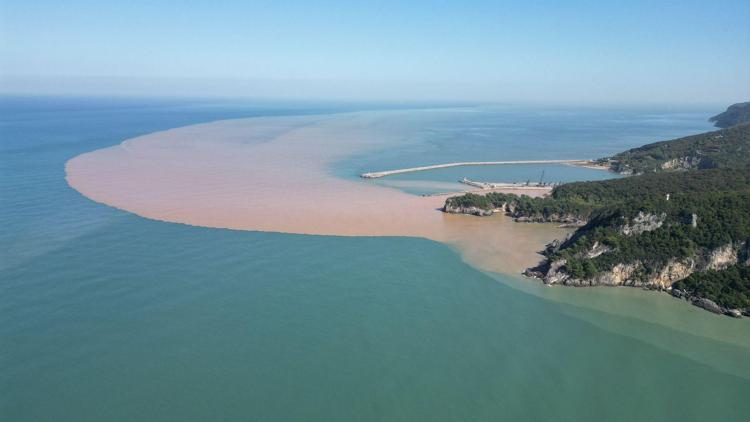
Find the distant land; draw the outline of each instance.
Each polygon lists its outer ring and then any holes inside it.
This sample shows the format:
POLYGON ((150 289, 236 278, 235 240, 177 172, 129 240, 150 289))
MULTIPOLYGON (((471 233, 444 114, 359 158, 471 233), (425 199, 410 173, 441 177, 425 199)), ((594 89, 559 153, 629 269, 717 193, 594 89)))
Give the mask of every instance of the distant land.
POLYGON ((710 118, 709 121, 714 123, 716 127, 725 128, 743 123, 750 122, 750 102, 744 102, 731 105, 726 111, 710 118))
POLYGON ((597 160, 598 164, 604 165, 616 172, 626 174, 637 174, 681 170, 717 168, 740 168, 750 166, 750 137, 747 124, 744 123, 724 129, 685 137, 673 140, 653 143, 625 151, 610 157, 597 160))
MULTIPOLYGON (((525 271, 525 275, 542 279, 544 283, 572 286, 632 286, 665 291, 707 310, 736 317, 750 314, 750 123, 741 123, 720 130, 647 145, 595 161, 599 165, 631 177, 601 181, 568 183, 555 187, 548 197, 536 198, 501 193, 469 194, 448 198, 444 206, 445 212, 481 215, 502 212, 521 222, 555 222, 578 228, 566 240, 549 244, 543 252, 545 258, 538 266, 525 271)), ((729 107, 734 116, 748 102, 729 107)))

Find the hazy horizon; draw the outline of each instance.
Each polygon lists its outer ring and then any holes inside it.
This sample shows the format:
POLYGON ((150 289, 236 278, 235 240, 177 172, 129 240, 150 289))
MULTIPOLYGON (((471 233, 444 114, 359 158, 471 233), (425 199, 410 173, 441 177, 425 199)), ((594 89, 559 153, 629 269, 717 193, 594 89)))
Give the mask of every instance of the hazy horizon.
POLYGON ((739 54, 750 49, 750 3, 740 1, 698 2, 634 1, 625 5, 578 1, 561 5, 548 0, 536 3, 471 1, 460 4, 350 2, 342 5, 331 2, 254 2, 250 5, 221 0, 210 5, 155 5, 137 0, 123 4, 76 1, 60 4, 44 0, 32 3, 7 0, 0 5, 0 35, 7 41, 0 45, 0 94, 157 96, 396 101, 448 101, 637 104, 727 104, 750 99, 750 54, 739 54))
POLYGON ((750 415, 750 105, 728 106, 750 99, 750 0, 567 0, 381 0, 0 0, 0 349, 0 422, 261 421, 357 422, 558 421, 594 422, 744 420, 750 415))

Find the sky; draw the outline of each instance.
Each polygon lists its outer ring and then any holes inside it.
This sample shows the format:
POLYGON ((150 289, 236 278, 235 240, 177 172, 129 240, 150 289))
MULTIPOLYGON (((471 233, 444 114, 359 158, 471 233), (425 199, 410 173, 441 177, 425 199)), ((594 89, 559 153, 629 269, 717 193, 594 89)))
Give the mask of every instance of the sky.
POLYGON ((373 1, 271 1, 15 0, 0 0, 0 93, 35 94, 193 96, 418 101, 428 100, 508 102, 725 104, 750 100, 750 0, 616 1, 373 1))

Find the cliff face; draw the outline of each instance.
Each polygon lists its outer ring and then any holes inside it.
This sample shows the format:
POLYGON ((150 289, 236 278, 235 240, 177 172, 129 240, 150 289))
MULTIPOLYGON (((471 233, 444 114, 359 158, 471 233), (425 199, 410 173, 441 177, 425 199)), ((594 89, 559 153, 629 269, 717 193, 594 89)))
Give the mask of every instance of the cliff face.
POLYGON ((553 213, 546 215, 539 214, 531 215, 526 215, 518 210, 516 202, 504 202, 494 209, 481 208, 476 206, 471 206, 456 204, 450 201, 446 201, 442 211, 455 214, 464 214, 478 216, 490 216, 496 213, 502 213, 513 218, 515 222, 538 223, 558 223, 567 227, 580 227, 586 224, 586 221, 579 216, 572 213, 553 213))
POLYGON ((603 165, 608 166, 609 170, 624 175, 635 175, 644 173, 646 171, 654 171, 657 169, 663 171, 694 170, 704 168, 710 168, 713 166, 711 158, 695 156, 684 156, 682 157, 672 158, 653 165, 654 168, 647 169, 639 168, 637 169, 633 168, 631 163, 620 161, 615 158, 608 160, 602 160, 603 165))
POLYGON ((542 279, 545 284, 559 284, 569 286, 622 286, 641 287, 660 290, 668 289, 673 283, 686 277, 696 271, 696 263, 695 259, 671 260, 659 270, 647 275, 643 263, 637 260, 629 263, 618 263, 608 271, 604 271, 590 278, 575 278, 568 274, 565 268, 567 261, 563 259, 549 263, 547 268, 528 269, 526 275, 542 279))
MULTIPOLYGON (((750 134, 750 125, 697 136, 688 140, 691 147, 699 142, 700 150, 691 150, 683 145, 673 149, 671 143, 659 146, 653 156, 644 158, 652 164, 660 163, 665 157, 695 157, 716 152, 715 143, 732 139, 738 150, 726 153, 721 165, 735 163, 730 166, 679 171, 651 171, 639 176, 594 182, 578 182, 557 186, 547 198, 535 198, 492 192, 485 195, 468 194, 447 198, 446 212, 486 215, 501 211, 520 222, 550 222, 579 227, 566 240, 548 245, 543 254, 548 259, 539 267, 528 270, 525 274, 543 279, 548 284, 579 286, 603 285, 616 286, 631 286, 682 293, 680 297, 695 299, 698 306, 718 309, 703 299, 708 299, 728 312, 733 309, 750 310, 750 256, 747 245, 750 240, 750 167, 739 166, 748 156, 740 137, 750 134)), ((670 162, 671 168, 694 166, 695 160, 685 158, 670 162)))
MULTIPOLYGON (((592 277, 586 278, 574 278, 566 269, 567 260, 563 259, 543 262, 540 266, 526 270, 524 274, 528 276, 541 279, 545 284, 552 285, 556 284, 568 286, 628 286, 670 291, 675 296, 689 300, 695 305, 710 311, 738 317, 743 314, 750 315, 750 309, 730 309, 722 307, 709 299, 691 296, 685 292, 676 289, 672 291, 672 285, 676 282, 684 279, 694 273, 710 270, 721 270, 739 263, 750 266, 750 246, 743 242, 727 244, 711 250, 700 251, 693 256, 685 258, 673 258, 658 268, 647 270, 647 266, 640 260, 618 263, 607 271, 603 271, 592 277)), ((611 251, 606 247, 596 243, 588 250, 581 254, 587 258, 593 258, 611 251)))
POLYGON ((737 264, 739 252, 745 250, 745 244, 728 244, 711 251, 706 258, 706 269, 715 270, 722 270, 732 265, 737 264))
POLYGON ((660 165, 662 170, 687 170, 699 168, 701 166, 702 160, 700 157, 693 157, 687 156, 685 157, 675 158, 664 162, 660 165))
MULTIPOLYGON (((739 257, 747 255, 747 246, 743 243, 731 243, 712 250, 701 252, 692 257, 678 259, 674 258, 656 270, 646 271, 643 262, 637 260, 626 263, 618 263, 611 270, 602 272, 591 278, 578 279, 570 276, 565 269, 566 260, 562 259, 544 263, 535 269, 527 270, 527 274, 540 278, 547 284, 584 285, 638 286, 659 289, 665 289, 669 287, 675 282, 685 278, 695 272, 710 270, 721 270, 740 262, 739 257)), ((608 247, 596 244, 584 254, 586 258, 593 258, 610 251, 608 247)), ((746 258, 742 262, 745 266, 750 266, 750 258, 746 258)))
POLYGON ((627 236, 640 234, 646 232, 656 230, 662 226, 666 218, 666 213, 662 213, 657 215, 640 211, 632 220, 631 222, 625 222, 619 229, 620 233, 627 236))
POLYGON ((454 205, 447 202, 443 209, 444 212, 456 214, 463 214, 479 216, 490 216, 494 214, 494 210, 490 209, 484 209, 474 206, 470 206, 454 205))
POLYGON ((579 216, 572 214, 560 214, 554 213, 546 216, 540 215, 531 216, 515 215, 512 213, 506 213, 510 216, 513 217, 515 222, 544 223, 558 223, 566 227, 580 227, 586 224, 586 221, 581 219, 579 216))

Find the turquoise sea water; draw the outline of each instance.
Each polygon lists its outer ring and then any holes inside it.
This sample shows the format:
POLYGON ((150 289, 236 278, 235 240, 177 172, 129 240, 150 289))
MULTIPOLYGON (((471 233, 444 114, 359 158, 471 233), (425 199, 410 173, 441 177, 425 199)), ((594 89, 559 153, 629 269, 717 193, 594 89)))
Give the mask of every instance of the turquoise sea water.
MULTIPOLYGON (((367 172, 414 167, 451 162, 482 161, 585 159, 599 158, 647 143, 712 130, 706 118, 712 111, 704 109, 659 109, 641 108, 619 109, 555 108, 499 106, 485 106, 473 108, 447 109, 431 114, 419 130, 400 140, 401 146, 396 149, 387 149, 354 157, 336 164, 333 172, 341 177, 352 177, 367 172)), ((541 179, 549 183, 604 179, 617 177, 608 172, 564 165, 507 165, 499 166, 458 167, 395 175, 367 182, 398 188, 416 194, 467 189, 458 180, 465 177, 472 180, 495 182, 535 182, 541 179)))
MULTIPOLYGON (((632 289, 551 289, 511 276, 481 273, 463 262, 454 250, 436 242, 410 238, 350 238, 229 231, 151 221, 89 201, 65 185, 63 164, 73 156, 145 133, 197 122, 245 116, 346 111, 352 106, 324 104, 227 104, 175 101, 4 98, 0 104, 0 398, 0 421, 248 420, 269 421, 616 420, 744 420, 750 410, 750 322, 712 315, 666 296, 632 289)), ((517 151, 513 159, 570 154, 604 155, 649 141, 705 130, 711 110, 534 110, 480 109, 472 121, 450 117, 428 126, 418 139, 404 139, 404 152, 379 151, 339 163, 332 171, 350 178, 365 170, 452 160, 459 149, 467 160, 486 159, 487 152, 517 151), (489 121, 479 137, 468 128, 489 121), (570 126, 563 125, 558 116, 567 115, 570 126)), ((441 182, 442 175, 421 173, 421 181, 441 182)))

